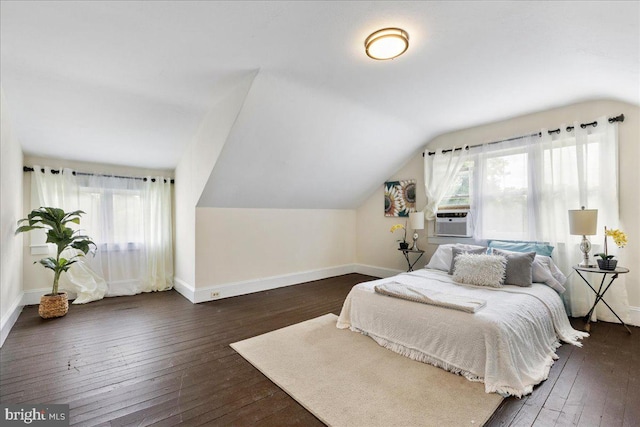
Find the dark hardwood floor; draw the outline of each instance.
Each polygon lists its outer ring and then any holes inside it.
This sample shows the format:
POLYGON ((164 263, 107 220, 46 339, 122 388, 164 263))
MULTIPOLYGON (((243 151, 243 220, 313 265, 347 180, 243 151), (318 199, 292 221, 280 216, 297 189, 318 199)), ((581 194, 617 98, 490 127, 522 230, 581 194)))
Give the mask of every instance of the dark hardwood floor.
MULTIPOLYGON (((173 291, 107 299, 85 305, 73 306, 65 318, 46 321, 39 318, 35 306, 25 307, 0 352, 0 403, 64 403, 70 405, 71 424, 92 426, 157 425, 199 425, 322 426, 321 422, 272 383, 229 347, 231 343, 331 312, 338 314, 351 286, 372 277, 352 274, 300 285, 195 305, 173 291)), ((592 336, 585 340, 583 349, 564 344, 558 351, 559 359, 553 367, 549 378, 524 399, 508 398, 495 413, 487 425, 540 426, 567 425, 594 426, 640 426, 640 328, 634 328, 631 336, 619 325, 600 322, 592 325, 592 336)), ((574 327, 581 327, 581 323, 574 319, 574 327)))

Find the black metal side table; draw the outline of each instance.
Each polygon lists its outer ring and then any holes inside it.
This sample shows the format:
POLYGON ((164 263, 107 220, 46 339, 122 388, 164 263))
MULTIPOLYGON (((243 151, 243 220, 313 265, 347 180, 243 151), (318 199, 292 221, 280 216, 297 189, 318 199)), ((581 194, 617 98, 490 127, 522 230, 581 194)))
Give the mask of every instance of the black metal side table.
POLYGON ((413 268, 418 261, 423 255, 425 251, 422 250, 404 249, 399 248, 398 250, 402 252, 406 260, 408 265, 408 269, 407 272, 409 272, 413 271, 413 268), (419 254, 417 258, 412 262, 410 260, 409 254, 412 253, 419 254))
POLYGON ((596 295, 595 301, 591 309, 585 317, 585 323, 586 321, 585 329, 590 332, 590 318, 597 304, 602 301, 616 317, 631 335, 631 331, 628 327, 617 314, 608 304, 603 298, 607 291, 618 277, 619 274, 624 274, 629 272, 629 268, 619 267, 614 270, 602 270, 597 267, 587 267, 573 266, 573 268, 583 280, 596 295), (599 287, 597 291, 583 275, 582 272, 602 274, 602 279, 599 287), (611 275, 609 283, 602 289, 607 278, 607 275, 611 275))

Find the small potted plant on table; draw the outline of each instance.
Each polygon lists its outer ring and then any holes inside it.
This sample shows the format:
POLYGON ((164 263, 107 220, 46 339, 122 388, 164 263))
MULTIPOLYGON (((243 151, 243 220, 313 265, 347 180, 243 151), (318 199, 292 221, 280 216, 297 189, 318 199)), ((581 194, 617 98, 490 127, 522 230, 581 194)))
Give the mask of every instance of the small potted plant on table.
POLYGON ((27 217, 18 221, 18 228, 15 233, 27 232, 36 229, 45 229, 47 237, 46 242, 56 245, 56 256, 44 258, 33 263, 38 262, 54 272, 52 292, 41 297, 39 309, 40 316, 44 318, 51 318, 64 316, 68 311, 68 297, 66 292, 58 292, 59 279, 62 273, 68 271, 71 266, 78 261, 79 257, 85 255, 90 251, 91 247, 96 248, 95 243, 87 236, 81 234, 79 230, 74 230, 66 225, 72 223, 79 224, 81 215, 86 213, 80 210, 66 213, 62 209, 47 207, 42 207, 32 211, 27 217), (73 249, 74 255, 68 258, 61 256, 66 249, 73 249), (29 224, 19 226, 25 221, 29 224))
POLYGON ((615 255, 609 255, 608 252, 607 241, 607 237, 612 237, 615 243, 619 248, 623 248, 627 243, 627 237, 625 233, 618 229, 610 229, 608 230, 605 225, 604 252, 596 254, 601 259, 597 259, 598 265, 601 270, 606 270, 611 271, 616 269, 617 265, 617 260, 613 259, 615 255))
POLYGON ((406 222, 405 225, 400 224, 396 224, 391 227, 390 232, 392 233, 399 229, 400 229, 404 230, 404 234, 402 239, 397 240, 399 243, 399 248, 404 250, 408 249, 409 245, 407 241, 406 240, 406 222))

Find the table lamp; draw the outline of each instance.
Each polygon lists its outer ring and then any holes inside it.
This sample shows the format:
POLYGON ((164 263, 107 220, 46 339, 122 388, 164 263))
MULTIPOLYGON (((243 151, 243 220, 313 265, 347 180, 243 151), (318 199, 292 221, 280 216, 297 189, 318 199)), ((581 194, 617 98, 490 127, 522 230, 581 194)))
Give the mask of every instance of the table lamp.
POLYGON ((580 249, 583 253, 583 259, 579 266, 582 267, 595 267, 595 265, 591 265, 589 261, 589 253, 591 249, 591 244, 586 235, 597 235, 597 209, 587 209, 583 206, 580 210, 569 210, 569 217, 570 235, 582 235, 582 240, 580 244, 580 249))
POLYGON ((424 212, 411 212, 409 215, 410 223, 411 227, 414 231, 413 238, 413 245, 411 250, 420 250, 417 246, 417 242, 418 236, 417 230, 421 230, 424 229, 424 212))

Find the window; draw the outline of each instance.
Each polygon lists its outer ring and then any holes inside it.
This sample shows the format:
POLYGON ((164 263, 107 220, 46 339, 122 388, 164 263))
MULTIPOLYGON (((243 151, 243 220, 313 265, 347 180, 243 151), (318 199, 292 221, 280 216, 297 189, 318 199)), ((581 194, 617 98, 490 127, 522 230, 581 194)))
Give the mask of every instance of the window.
POLYGON ((439 205, 437 209, 467 209, 470 207, 472 198, 473 178, 473 173, 474 161, 466 161, 456 176, 452 184, 449 188, 439 205))
POLYGON ((143 215, 142 209, 141 190, 135 189, 121 189, 86 187, 80 187, 79 196, 80 209, 85 211, 86 215, 83 219, 82 226, 98 245, 100 245, 105 249, 110 247, 127 248, 131 249, 139 246, 144 240, 142 219, 143 215))
POLYGON ((520 240, 529 235, 530 230, 528 206, 530 202, 529 157, 526 147, 511 144, 507 147, 496 148, 484 153, 476 153, 466 162, 458 173, 438 208, 443 209, 469 209, 476 211, 474 227, 480 230, 476 237, 493 239, 520 240))
MULTIPOLYGON (((109 295, 130 295, 142 292, 165 290, 172 286, 173 276, 171 201, 172 190, 170 180, 160 177, 144 179, 95 174, 75 173, 69 169, 53 174, 50 167, 45 167, 45 172, 35 174, 32 180, 32 193, 36 206, 59 206, 67 211, 80 209, 85 212, 78 227, 96 243, 97 251, 93 256, 83 257, 82 262, 95 273, 97 279, 106 281, 109 295)), ((73 286, 85 289, 77 280, 73 286)))
POLYGON ((483 196, 477 203, 477 208, 482 209, 481 222, 481 229, 485 236, 497 239, 518 240, 529 234, 528 225, 528 153, 510 151, 509 153, 499 152, 485 158, 484 165, 484 175, 478 192, 483 196))
POLYGON ((534 137, 525 141, 515 141, 500 143, 471 154, 471 160, 467 161, 456 175, 437 209, 453 209, 468 208, 472 211, 476 238, 486 239, 529 240, 540 238, 540 230, 552 228, 549 223, 557 220, 563 212, 552 212, 548 207, 554 199, 572 197, 577 200, 566 201, 574 206, 581 206, 577 198, 581 191, 588 195, 597 194, 604 190, 601 186, 604 180, 599 178, 604 172, 600 168, 601 148, 601 135, 587 135, 579 145, 571 135, 542 143, 539 138, 534 137), (586 174, 579 185, 574 178, 586 174))

